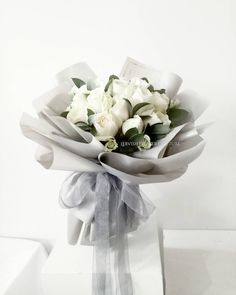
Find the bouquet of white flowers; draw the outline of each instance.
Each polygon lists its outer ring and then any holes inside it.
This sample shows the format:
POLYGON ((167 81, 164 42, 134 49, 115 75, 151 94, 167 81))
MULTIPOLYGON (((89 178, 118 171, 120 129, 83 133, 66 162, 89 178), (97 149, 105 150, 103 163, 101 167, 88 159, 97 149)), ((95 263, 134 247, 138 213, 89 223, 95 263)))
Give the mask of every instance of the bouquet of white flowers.
POLYGON ((177 93, 183 80, 176 74, 159 72, 128 58, 120 76, 111 75, 106 83, 100 83, 93 71, 83 62, 68 68, 57 75, 58 86, 35 101, 34 105, 38 114, 38 119, 24 114, 21 121, 21 127, 24 135, 40 144, 35 158, 46 168, 74 171, 65 181, 60 192, 60 202, 63 207, 69 209, 70 214, 77 220, 76 227, 74 222, 68 224, 68 234, 70 243, 76 243, 79 235, 81 243, 94 245, 95 251, 93 278, 93 290, 96 295, 113 294, 112 281, 110 274, 111 266, 107 258, 111 249, 115 254, 115 270, 119 275, 118 283, 115 289, 119 289, 121 295, 133 294, 132 280, 130 275, 126 253, 128 247, 126 234, 136 230, 142 222, 146 221, 155 208, 139 191, 139 184, 164 182, 173 180, 185 173, 189 164, 199 156, 204 148, 205 142, 201 136, 206 126, 195 126, 194 122, 206 108, 207 104, 206 100, 192 92, 177 93), (80 234, 82 223, 84 231, 80 234))
POLYGON ((105 151, 115 151, 119 153, 132 154, 137 151, 148 150, 154 146, 174 128, 185 123, 191 119, 190 113, 186 110, 179 108, 180 102, 178 99, 170 99, 166 94, 166 89, 155 89, 153 85, 145 77, 139 78, 126 79, 112 74, 106 84, 99 83, 97 80, 91 80, 86 83, 79 78, 72 78, 75 85, 70 91, 71 97, 71 103, 61 115, 66 118, 80 128, 91 133, 100 141, 104 144, 105 151))

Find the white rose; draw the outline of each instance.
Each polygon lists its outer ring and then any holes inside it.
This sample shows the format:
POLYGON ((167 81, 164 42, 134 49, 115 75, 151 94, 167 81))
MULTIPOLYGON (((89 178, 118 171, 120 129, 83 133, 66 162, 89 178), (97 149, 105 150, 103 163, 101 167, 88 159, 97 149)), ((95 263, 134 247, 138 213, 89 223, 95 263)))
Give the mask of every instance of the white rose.
POLYGON ((166 114, 160 113, 162 112, 156 112, 158 113, 153 113, 150 117, 145 119, 144 121, 145 125, 149 124, 151 126, 158 123, 164 123, 162 124, 167 125, 169 126, 171 122, 169 119, 168 115, 166 114))
POLYGON ((142 107, 136 111, 136 114, 140 116, 150 116, 152 115, 154 110, 154 106, 151 104, 147 104, 149 105, 146 105, 142 107))
POLYGON ((149 136, 148 135, 144 135, 144 139, 143 140, 138 147, 140 151, 141 150, 147 150, 151 148, 152 146, 151 140, 149 136))
POLYGON ((87 108, 88 106, 86 94, 82 92, 77 92, 73 98, 71 105, 67 108, 68 112, 67 119, 73 123, 79 122, 80 121, 87 122, 87 108))
POLYGON ((87 95, 91 92, 87 89, 87 85, 86 84, 82 85, 79 89, 78 87, 74 85, 69 93, 70 94, 74 96, 78 94, 80 95, 81 94, 87 95))
POLYGON ((111 112, 117 117, 121 119, 123 122, 127 120, 129 117, 128 102, 123 99, 119 99, 121 100, 117 100, 117 101, 113 107, 111 108, 111 112))
POLYGON ((142 132, 143 128, 143 122, 140 116, 136 115, 134 117, 129 119, 124 122, 122 126, 122 131, 124 135, 129 129, 133 128, 137 128, 139 132, 142 132))
POLYGON ((138 78, 134 78, 132 79, 131 79, 130 83, 126 90, 126 95, 125 97, 129 99, 133 107, 137 104, 145 101, 153 94, 148 90, 149 85, 145 80, 138 78))
POLYGON ((162 112, 157 112, 157 115, 161 121, 164 125, 168 125, 168 127, 171 123, 171 120, 170 122, 169 118, 167 114, 160 113, 162 112))
POLYGON ((133 107, 138 104, 144 102, 144 98, 145 100, 146 96, 145 97, 141 89, 140 88, 136 88, 138 89, 135 89, 133 93, 131 94, 133 95, 127 95, 127 97, 131 103, 132 107, 133 107))
POLYGON ((109 112, 111 110, 113 103, 113 99, 109 94, 105 94, 103 97, 102 102, 102 111, 105 112, 109 112))
POLYGON ((156 113, 153 113, 152 115, 144 120, 145 125, 149 124, 151 126, 158 123, 162 123, 162 122, 159 117, 158 117, 156 113))
POLYGON ((118 147, 118 145, 115 138, 113 137, 112 137, 106 142, 105 147, 105 151, 109 152, 113 152, 112 151, 117 149, 118 147))
POLYGON ((129 99, 132 105, 133 106, 144 101, 145 98, 152 95, 152 94, 148 89, 149 85, 145 80, 138 78, 133 78, 129 81, 125 79, 121 78, 122 79, 115 79, 112 84, 113 90, 113 96, 115 100, 126 98, 129 99))
POLYGON ((109 111, 112 106, 113 102, 112 97, 108 94, 104 92, 104 88, 102 87, 98 88, 97 88, 91 91, 87 98, 88 104, 88 108, 92 110, 96 113, 99 113, 109 111))
POLYGON ((98 113, 102 112, 103 98, 105 93, 103 88, 101 87, 99 88, 97 88, 91 91, 87 98, 88 104, 88 108, 92 110, 96 113, 98 113))
POLYGON ((145 102, 148 102, 154 105, 155 111, 158 112, 166 113, 166 112, 168 108, 169 103, 169 99, 165 94, 161 94, 157 92, 155 92, 150 96, 145 98, 145 102))
POLYGON ((130 84, 136 87, 138 87, 142 89, 147 89, 149 87, 149 83, 147 83, 147 81, 143 79, 135 77, 130 80, 130 84))
POLYGON ((75 108, 71 109, 67 115, 67 119, 73 123, 82 122, 88 123, 87 122, 88 119, 87 114, 87 108, 83 108, 79 107, 77 108, 75 108))
POLYGON ((120 98, 125 97, 125 92, 129 84, 129 81, 125 79, 121 78, 119 79, 114 79, 111 85, 112 89, 112 92, 113 96, 116 96, 120 98))
POLYGON ((106 141, 110 139, 108 138, 115 137, 122 123, 119 119, 112 114, 107 112, 102 112, 104 113, 100 113, 92 115, 89 118, 90 123, 93 124, 96 130, 96 138, 101 141, 106 141))

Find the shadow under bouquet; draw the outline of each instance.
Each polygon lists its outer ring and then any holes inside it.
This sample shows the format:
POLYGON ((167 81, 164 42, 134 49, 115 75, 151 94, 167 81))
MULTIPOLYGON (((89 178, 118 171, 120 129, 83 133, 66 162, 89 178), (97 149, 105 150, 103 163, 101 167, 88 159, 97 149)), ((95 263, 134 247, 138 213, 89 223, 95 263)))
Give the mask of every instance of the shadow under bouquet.
POLYGON ((46 168, 70 171, 74 171, 63 183, 60 193, 60 203, 78 221, 75 228, 73 221, 68 224, 69 243, 75 244, 80 236, 80 243, 94 245, 93 294, 113 294, 112 280, 110 276, 110 265, 107 258, 110 250, 119 258, 114 270, 119 274, 115 289, 119 289, 121 295, 133 294, 132 279, 129 270, 127 255, 122 255, 128 247, 127 233, 135 231, 141 223, 145 222, 155 209, 153 205, 140 191, 138 184, 166 182, 171 181, 181 176, 187 169, 188 165, 200 155, 204 148, 205 142, 201 136, 207 125, 197 126, 194 123, 208 105, 207 101, 192 91, 178 92, 183 80, 176 74, 157 71, 132 59, 127 58, 120 75, 111 75, 105 82, 101 82, 86 63, 78 63, 57 74, 57 87, 34 101, 34 105, 38 114, 38 119, 23 113, 20 125, 24 135, 39 144, 36 156, 37 161, 46 168))

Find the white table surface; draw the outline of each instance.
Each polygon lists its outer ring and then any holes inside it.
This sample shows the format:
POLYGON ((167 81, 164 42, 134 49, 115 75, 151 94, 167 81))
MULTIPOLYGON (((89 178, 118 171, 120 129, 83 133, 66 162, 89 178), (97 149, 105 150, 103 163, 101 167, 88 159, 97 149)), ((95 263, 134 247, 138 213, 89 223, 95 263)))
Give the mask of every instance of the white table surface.
POLYGON ((0 237, 0 295, 43 295, 42 290, 40 279, 40 271, 42 267, 45 263, 47 258, 47 254, 43 246, 38 242, 23 239, 11 238, 0 237))
POLYGON ((166 290, 166 295, 236 295, 236 231, 188 230, 168 230, 164 232, 165 256, 165 268, 166 290))

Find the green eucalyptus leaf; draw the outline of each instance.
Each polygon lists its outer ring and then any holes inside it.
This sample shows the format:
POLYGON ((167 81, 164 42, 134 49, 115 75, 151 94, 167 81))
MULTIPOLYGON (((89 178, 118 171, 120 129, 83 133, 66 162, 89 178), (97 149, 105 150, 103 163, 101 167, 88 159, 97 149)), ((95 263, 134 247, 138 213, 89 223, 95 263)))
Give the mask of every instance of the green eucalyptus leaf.
POLYGON ((161 139, 165 137, 167 135, 165 134, 152 134, 151 136, 150 134, 151 142, 156 142, 161 139))
POLYGON ((153 85, 150 84, 148 88, 148 89, 150 92, 154 92, 155 91, 153 85))
POLYGON ((96 134, 96 130, 94 126, 95 125, 90 125, 84 122, 80 121, 76 123, 75 124, 75 125, 85 131, 89 132, 94 135, 96 134))
POLYGON ((184 109, 172 108, 168 110, 167 113, 171 122, 171 127, 175 127, 183 124, 189 121, 190 117, 190 113, 184 109))
POLYGON ((109 78, 109 80, 119 79, 119 77, 118 76, 113 74, 114 75, 110 75, 109 78))
POLYGON ((72 80, 77 87, 79 88, 87 83, 85 83, 85 82, 78 78, 72 78, 72 80))
POLYGON ((135 127, 133 128, 132 128, 128 130, 127 131, 125 134, 125 138, 128 140, 134 136, 138 134, 139 134, 139 132, 137 128, 135 127))
POLYGON ((87 113, 88 117, 95 114, 95 112, 93 110, 89 109, 87 109, 87 113))
POLYGON ((145 107, 143 106, 152 105, 150 103, 144 102, 142 103, 138 103, 138 104, 134 106, 133 110, 132 114, 133 112, 133 115, 135 115, 139 109, 145 107))
POLYGON ((69 112, 67 111, 65 111, 61 113, 60 116, 66 118, 67 118, 67 116, 69 112))
POLYGON ((95 136, 97 132, 95 126, 93 125, 90 126, 90 131, 89 132, 93 135, 95 136))
POLYGON ((142 119, 146 116, 150 115, 150 110, 152 114, 152 112, 154 108, 154 106, 153 105, 149 103, 150 104, 145 105, 141 107, 136 111, 136 115, 140 115, 138 116, 142 117, 142 119))
POLYGON ((138 147, 137 145, 129 146, 123 146, 121 145, 117 151, 120 153, 128 155, 130 155, 137 151, 138 151, 138 147))
POLYGON ((157 90, 154 90, 154 92, 158 92, 160 94, 165 94, 166 93, 166 89, 161 89, 157 90))
POLYGON ((77 125, 88 125, 86 122, 82 121, 78 121, 74 124, 77 125))
POLYGON ((150 134, 152 134, 165 135, 169 133, 170 129, 171 128, 167 125, 163 125, 162 123, 158 123, 156 124, 155 124, 151 126, 150 127, 150 132, 149 130, 150 134))
POLYGON ((109 79, 105 87, 104 91, 107 92, 109 88, 109 87, 113 81, 113 80, 118 79, 119 79, 119 77, 115 75, 111 75, 110 74, 109 79))
POLYGON ((90 126, 84 125, 80 125, 76 124, 76 126, 82 129, 82 130, 90 132, 91 129, 90 126))
POLYGON ((138 134, 137 134, 133 136, 129 139, 129 142, 138 143, 143 142, 144 138, 144 134, 142 133, 138 134))
POLYGON ((142 77, 141 79, 147 82, 148 83, 149 83, 148 79, 146 77, 142 77))
POLYGON ((151 115, 142 115, 142 120, 145 120, 151 118, 151 115))
POLYGON ((88 124, 84 122, 78 121, 80 122, 77 122, 74 124, 82 129, 87 131, 88 130, 89 131, 91 126, 88 124))
POLYGON ((148 135, 150 135, 150 133, 151 127, 149 123, 148 123, 145 128, 144 133, 148 135))

